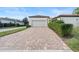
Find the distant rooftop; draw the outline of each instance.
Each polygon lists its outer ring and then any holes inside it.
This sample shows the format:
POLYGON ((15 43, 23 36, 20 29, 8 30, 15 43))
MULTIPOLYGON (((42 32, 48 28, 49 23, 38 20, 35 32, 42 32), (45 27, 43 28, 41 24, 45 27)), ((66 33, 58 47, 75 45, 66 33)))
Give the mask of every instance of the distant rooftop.
POLYGON ((60 15, 56 17, 79 17, 79 14, 67 14, 69 15, 65 14, 67 15, 63 14, 65 15, 60 15))
POLYGON ((79 17, 79 14, 63 14, 65 15, 60 15, 53 18, 54 19, 60 17, 79 17))
POLYGON ((21 20, 12 18, 4 17, 0 17, 0 21, 1 19, 4 20, 14 21, 23 22, 21 20))
POLYGON ((49 16, 39 15, 35 15, 33 16, 29 16, 29 18, 51 18, 49 16))

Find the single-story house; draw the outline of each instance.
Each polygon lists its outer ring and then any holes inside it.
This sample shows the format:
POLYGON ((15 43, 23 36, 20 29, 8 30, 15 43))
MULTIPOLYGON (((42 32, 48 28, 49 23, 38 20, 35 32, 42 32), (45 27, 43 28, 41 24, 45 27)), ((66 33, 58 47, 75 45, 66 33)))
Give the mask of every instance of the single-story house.
POLYGON ((51 20, 60 20, 64 21, 64 23, 68 24, 72 24, 76 27, 79 26, 79 15, 75 14, 76 15, 60 15, 56 17, 55 17, 51 20))
POLYGON ((20 20, 15 20, 15 24, 24 25, 24 22, 20 20))
POLYGON ((6 18, 0 17, 0 23, 5 24, 3 23, 8 23, 6 24, 10 23, 22 25, 23 25, 25 24, 21 21, 17 19, 13 19, 5 17, 6 18))
POLYGON ((40 15, 36 15, 34 16, 29 16, 29 25, 31 25, 33 27, 47 27, 48 25, 48 19, 51 17, 47 16, 40 15))

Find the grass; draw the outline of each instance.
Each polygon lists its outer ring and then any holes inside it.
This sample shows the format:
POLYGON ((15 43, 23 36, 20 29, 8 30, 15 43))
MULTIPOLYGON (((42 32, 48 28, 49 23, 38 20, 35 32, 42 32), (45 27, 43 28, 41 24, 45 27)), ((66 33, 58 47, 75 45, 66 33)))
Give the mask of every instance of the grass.
POLYGON ((21 26, 17 27, 13 26, 14 27, 4 27, 0 28, 1 29, 5 29, 16 28, 24 27, 26 26, 21 26))
POLYGON ((11 34, 21 31, 27 29, 24 27, 22 28, 20 28, 8 31, 0 32, 0 37, 1 37, 11 34))
POLYGON ((72 33, 73 35, 73 36, 69 38, 65 38, 64 41, 73 51, 78 52, 79 52, 79 27, 75 28, 74 28, 72 33))

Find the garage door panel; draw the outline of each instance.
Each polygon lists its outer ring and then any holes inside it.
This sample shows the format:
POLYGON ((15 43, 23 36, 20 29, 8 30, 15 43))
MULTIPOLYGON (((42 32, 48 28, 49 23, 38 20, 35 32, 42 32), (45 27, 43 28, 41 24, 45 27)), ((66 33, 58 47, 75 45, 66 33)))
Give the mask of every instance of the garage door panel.
POLYGON ((32 23, 33 28, 34 27, 38 27, 47 26, 47 21, 45 20, 33 20, 32 23))

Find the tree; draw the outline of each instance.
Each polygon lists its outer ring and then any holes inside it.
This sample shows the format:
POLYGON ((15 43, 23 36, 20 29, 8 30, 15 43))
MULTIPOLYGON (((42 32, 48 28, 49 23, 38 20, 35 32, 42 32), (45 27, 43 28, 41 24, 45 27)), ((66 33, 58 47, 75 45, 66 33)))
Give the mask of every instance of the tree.
POLYGON ((79 14, 79 8, 78 6, 75 10, 74 8, 73 14, 79 14))
POLYGON ((25 25, 29 24, 27 17, 26 16, 23 20, 24 24, 25 25))
POLYGON ((2 23, 0 21, 0 29, 2 27, 2 23))

